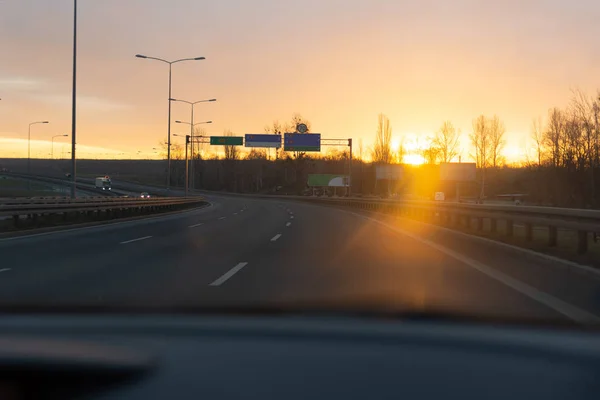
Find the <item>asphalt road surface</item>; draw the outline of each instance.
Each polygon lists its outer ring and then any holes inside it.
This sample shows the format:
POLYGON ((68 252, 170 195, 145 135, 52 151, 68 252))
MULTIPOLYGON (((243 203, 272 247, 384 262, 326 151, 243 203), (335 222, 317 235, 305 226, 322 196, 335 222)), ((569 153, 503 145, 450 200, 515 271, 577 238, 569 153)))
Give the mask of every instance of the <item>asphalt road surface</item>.
POLYGON ((212 206, 182 213, 88 228, 75 228, 60 232, 0 240, 0 305, 82 306, 87 305, 169 307, 236 306, 294 304, 361 304, 374 307, 385 305, 402 310, 441 310, 463 314, 524 318, 569 320, 584 323, 598 323, 600 314, 600 278, 558 267, 553 264, 515 254, 493 244, 483 244, 387 216, 363 213, 290 201, 208 196, 212 206))

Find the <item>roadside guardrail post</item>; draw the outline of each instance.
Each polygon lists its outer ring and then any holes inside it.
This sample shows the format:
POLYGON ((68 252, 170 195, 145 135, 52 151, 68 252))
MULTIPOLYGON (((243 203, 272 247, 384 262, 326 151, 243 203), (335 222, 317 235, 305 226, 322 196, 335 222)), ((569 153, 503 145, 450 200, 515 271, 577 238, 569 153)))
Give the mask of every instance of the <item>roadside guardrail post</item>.
POLYGON ((490 221, 490 232, 492 233, 496 233, 497 231, 497 219, 495 218, 491 218, 490 221))
POLYGON ((548 234, 549 234, 548 245, 550 247, 556 247, 557 245, 557 232, 558 230, 556 226, 549 226, 548 229, 549 229, 548 234))
POLYGON ((530 223, 526 223, 525 226, 525 237, 526 241, 532 241, 533 239, 533 225, 530 223))
POLYGON ((509 237, 513 237, 514 235, 514 225, 513 220, 509 219, 507 219, 506 222, 506 235, 509 237))
POLYGON ((471 227, 471 219, 470 215, 466 214, 468 215, 464 215, 464 218, 465 226, 468 229, 472 228, 471 227))
POLYGON ((579 232, 578 230, 578 246, 577 250, 578 254, 583 254, 587 252, 588 248, 588 233, 589 232, 580 230, 579 232))

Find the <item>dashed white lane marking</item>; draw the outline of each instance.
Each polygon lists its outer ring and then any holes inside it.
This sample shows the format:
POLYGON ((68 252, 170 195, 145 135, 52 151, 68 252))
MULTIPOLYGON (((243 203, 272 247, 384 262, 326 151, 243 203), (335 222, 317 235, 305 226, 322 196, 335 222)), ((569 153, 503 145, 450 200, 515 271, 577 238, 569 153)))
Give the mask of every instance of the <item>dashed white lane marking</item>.
POLYGON ((119 243, 122 244, 126 244, 143 240, 151 238, 153 236, 144 236, 146 237, 142 237, 134 239, 121 242, 119 243))
POLYGON ((294 216, 292 215, 290 215, 290 219, 294 219, 294 216))
POLYGON ((431 247, 457 260, 491 278, 546 306, 569 318, 574 321, 585 324, 598 324, 600 321, 600 317, 587 311, 565 302, 547 293, 541 291, 529 285, 511 277, 489 266, 468 257, 446 247, 425 239, 389 224, 376 219, 352 212, 347 212, 353 215, 374 222, 431 247))
POLYGON ((274 236, 271 240, 273 242, 277 240, 283 235, 280 234, 278 234, 274 236))
POLYGON ((240 262, 234 267, 219 278, 210 284, 210 286, 220 286, 243 268, 249 263, 246 262, 240 262))
POLYGON ((286 227, 287 227, 291 226, 291 222, 287 222, 289 223, 286 223, 286 227))
POLYGON ((238 213, 236 212, 234 213, 232 214, 234 215, 238 215, 238 213))
POLYGON ((241 209, 240 212, 244 212, 244 209, 241 209))
POLYGON ((9 271, 12 269, 10 268, 2 268, 4 269, 0 269, 0 272, 4 272, 9 271))
POLYGON ((199 224, 190 225, 189 228, 194 228, 200 226, 201 226, 205 223, 197 223, 199 224))
POLYGON ((222 220, 227 218, 224 216, 222 217, 220 217, 219 220, 222 220))

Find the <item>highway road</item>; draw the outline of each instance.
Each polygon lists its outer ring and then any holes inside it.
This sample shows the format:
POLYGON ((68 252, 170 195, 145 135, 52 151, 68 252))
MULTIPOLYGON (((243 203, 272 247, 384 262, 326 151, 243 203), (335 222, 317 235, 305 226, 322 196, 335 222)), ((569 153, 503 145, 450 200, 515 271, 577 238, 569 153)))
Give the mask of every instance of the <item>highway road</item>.
POLYGON ((93 306, 191 307, 311 304, 377 307, 384 305, 402 310, 430 310, 456 312, 462 314, 600 323, 600 276, 557 267, 554 263, 516 254, 494 244, 473 241, 433 228, 424 228, 414 223, 382 215, 363 213, 291 201, 209 196, 211 206, 182 213, 92 227, 0 240, 0 305, 93 306))

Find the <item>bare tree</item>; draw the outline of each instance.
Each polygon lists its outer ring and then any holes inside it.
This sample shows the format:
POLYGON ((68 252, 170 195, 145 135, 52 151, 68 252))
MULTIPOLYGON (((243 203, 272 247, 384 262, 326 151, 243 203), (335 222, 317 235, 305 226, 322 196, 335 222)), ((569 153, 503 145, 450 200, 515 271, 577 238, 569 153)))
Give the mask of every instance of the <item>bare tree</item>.
POLYGON ((298 113, 294 113, 290 122, 287 128, 287 132, 292 133, 300 133, 297 129, 298 125, 302 124, 306 125, 307 129, 306 133, 311 133, 311 123, 300 114, 298 113))
MULTIPOLYGON (((225 155, 224 159, 227 160, 234 161, 239 159, 240 157, 240 153, 237 147, 238 146, 230 145, 225 145, 224 147, 225 155)), ((233 133, 229 130, 225 130, 224 132, 224 136, 233 136, 233 133)))
POLYGON ((487 127, 487 118, 483 115, 481 115, 472 121, 473 132, 470 136, 471 143, 474 149, 475 153, 473 157, 478 168, 485 168, 489 162, 490 145, 489 134, 489 130, 487 127))
POLYGON ((363 149, 364 151, 363 144, 363 139, 361 138, 359 139, 358 150, 358 161, 359 159, 362 163, 363 157, 363 149))
POLYGON ((381 163, 388 164, 392 162, 393 158, 391 146, 392 130, 388 117, 383 114, 379 114, 378 119, 378 124, 376 134, 376 138, 372 153, 372 161, 376 163, 381 163))
POLYGON ((564 125, 564 116, 562 111, 556 107, 549 110, 547 127, 544 133, 544 144, 550 149, 552 166, 557 167, 561 161, 561 142, 563 141, 564 125))
POLYGON ((271 124, 273 125, 266 125, 264 129, 265 133, 270 134, 283 134, 284 132, 284 128, 278 120, 276 120, 271 124))
POLYGON ((456 130, 452 123, 449 121, 445 121, 437 132, 431 143, 436 149, 436 156, 442 163, 450 163, 458 154, 459 140, 460 132, 456 130))
POLYGON ((500 120, 498 116, 494 115, 493 117, 488 119, 486 125, 488 131, 489 145, 489 157, 491 165, 494 168, 499 166, 503 163, 504 159, 502 154, 505 144, 504 136, 506 131, 504 123, 500 120))
POLYGON ((441 160, 441 152, 440 148, 439 148, 432 143, 431 142, 429 146, 425 148, 424 148, 421 153, 424 159, 426 164, 428 164, 433 165, 437 163, 440 158, 441 160))
POLYGON ((531 139, 533 140, 535 148, 537 160, 537 165, 540 166, 542 165, 542 157, 544 149, 544 131, 542 118, 538 117, 532 121, 531 134, 531 139))
POLYGON ((406 155, 406 149, 404 143, 404 138, 401 138, 398 148, 395 153, 394 158, 395 163, 400 164, 402 164, 406 155))

